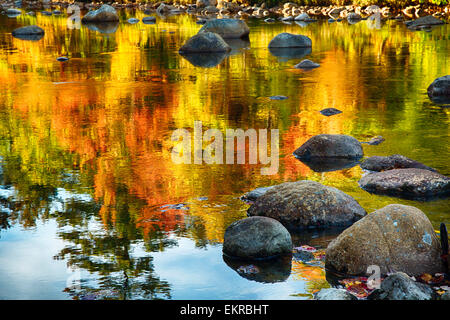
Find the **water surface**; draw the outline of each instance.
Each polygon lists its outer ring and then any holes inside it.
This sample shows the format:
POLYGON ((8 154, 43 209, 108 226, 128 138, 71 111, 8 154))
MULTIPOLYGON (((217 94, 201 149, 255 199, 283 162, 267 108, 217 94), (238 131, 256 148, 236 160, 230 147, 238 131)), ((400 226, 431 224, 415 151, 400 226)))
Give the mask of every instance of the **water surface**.
MULTIPOLYGON (((360 189, 357 183, 363 173, 359 166, 328 172, 316 172, 293 157, 292 152, 313 135, 324 133, 350 135, 364 142, 380 134, 387 140, 378 146, 363 145, 365 156, 401 154, 435 168, 443 174, 450 175, 449 155, 450 109, 430 102, 425 89, 436 78, 450 73, 450 25, 437 26, 430 31, 410 31, 399 21, 385 21, 378 30, 364 21, 356 24, 319 22, 306 25, 248 21, 251 31, 249 41, 232 41, 232 55, 198 59, 186 59, 178 54, 178 48, 201 28, 190 15, 157 18, 157 24, 127 24, 126 18, 145 16, 139 12, 121 11, 121 24, 101 28, 97 26, 69 28, 66 16, 0 16, 0 276, 0 299, 307 299, 320 288, 329 286, 322 261, 303 263, 296 261, 261 267, 265 272, 260 278, 246 278, 237 272, 237 265, 223 259, 221 250, 224 231, 229 224, 246 216, 248 205, 238 198, 253 188, 308 178, 338 188, 351 195, 370 213, 392 202, 413 205, 424 211, 437 230, 440 222, 450 223, 450 201, 445 199, 422 202, 372 195, 360 189), (171 162, 172 131, 181 127, 192 130, 195 121, 202 121, 204 129, 280 129, 280 167, 277 175, 261 176, 261 165, 176 165, 171 162), (312 38, 312 50, 301 50, 293 55, 268 51, 267 44, 280 32, 300 33, 312 38), (45 29, 45 36, 36 42, 16 39, 11 36, 13 28, 36 23, 45 29), (292 67, 305 58, 320 63, 320 68, 303 72, 292 67), (325 118, 318 111, 332 107, 342 110, 341 114, 325 118), (63 64, 55 59, 65 55, 71 59, 63 64), (270 100, 273 95, 287 96, 286 100, 270 100)), ((295 245, 308 244, 323 250, 337 234, 312 231, 293 236, 295 245)))

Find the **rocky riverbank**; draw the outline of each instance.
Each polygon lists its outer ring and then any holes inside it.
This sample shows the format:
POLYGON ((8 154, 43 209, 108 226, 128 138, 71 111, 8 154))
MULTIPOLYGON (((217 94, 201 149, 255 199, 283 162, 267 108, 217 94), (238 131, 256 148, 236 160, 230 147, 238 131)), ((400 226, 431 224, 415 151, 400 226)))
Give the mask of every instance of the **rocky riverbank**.
MULTIPOLYGON (((105 2, 117 9, 133 9, 140 10, 148 14, 156 13, 160 15, 171 15, 185 13, 208 18, 215 18, 219 17, 245 19, 250 18, 264 19, 270 22, 276 19, 286 21, 313 21, 320 18, 357 20, 366 18, 374 14, 379 14, 380 19, 390 19, 409 20, 431 15, 438 18, 449 19, 450 15, 450 5, 444 6, 437 6, 422 4, 400 8, 385 6, 380 7, 372 5, 366 6, 351 5, 341 6, 307 6, 289 2, 270 7, 264 3, 257 5, 251 5, 221 0, 198 0, 192 4, 173 2, 138 3, 131 3, 105 2)), ((32 10, 38 10, 51 7, 62 9, 74 4, 83 10, 94 10, 100 8, 103 3, 96 2, 58 1, 22 1, 1 1, 0 6, 3 11, 24 8, 32 10)))

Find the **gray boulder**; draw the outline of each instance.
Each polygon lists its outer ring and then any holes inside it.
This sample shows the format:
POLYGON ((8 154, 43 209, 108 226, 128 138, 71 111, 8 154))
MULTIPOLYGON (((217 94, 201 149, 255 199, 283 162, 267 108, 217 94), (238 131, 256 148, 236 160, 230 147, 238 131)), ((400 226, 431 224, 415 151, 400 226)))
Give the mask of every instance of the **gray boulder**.
POLYGON ((365 210, 350 196, 335 188, 323 185, 317 182, 308 180, 303 180, 295 182, 287 182, 274 186, 259 197, 255 201, 248 210, 248 216, 265 216, 276 219, 289 229, 295 230, 313 227, 325 228, 328 227, 341 227, 350 225, 361 218, 366 214, 365 210))
POLYGON ((335 158, 358 159, 363 156, 363 150, 360 142, 356 139, 350 136, 342 135, 321 134, 312 137, 300 147, 293 152, 295 156, 300 159, 323 158, 335 158))
POLYGON ((92 22, 112 22, 119 21, 119 17, 114 7, 104 4, 97 10, 90 11, 85 15, 83 16, 82 21, 87 23, 92 22))
POLYGON ((228 226, 225 232, 223 246, 223 253, 229 257, 249 259, 266 259, 284 255, 292 254, 292 242, 290 234, 284 226, 279 222, 273 219, 265 217, 250 217, 235 222, 228 226))
POLYGON ((326 289, 322 289, 314 295, 314 299, 317 300, 358 300, 355 296, 343 289, 329 288, 324 288, 326 289))
POLYGON ((432 300, 435 296, 435 294, 431 287, 425 284, 416 282, 412 279, 406 274, 402 272, 397 272, 397 273, 390 275, 383 280, 379 289, 374 290, 368 297, 369 300, 432 300))
POLYGON ((441 250, 439 241, 429 220, 423 212, 415 207, 397 204, 392 204, 369 214, 345 230, 327 246, 325 267, 329 270, 349 275, 365 275, 369 266, 376 265, 380 267, 380 272, 385 275, 392 271, 401 271, 416 276, 425 273, 434 274, 445 270, 440 258, 441 250))
POLYGON ((231 51, 231 47, 223 40, 221 36, 215 33, 209 32, 203 32, 195 35, 186 41, 186 43, 179 49, 180 53, 198 53, 227 52, 231 51))
POLYGON ((43 29, 38 26, 34 25, 30 25, 32 26, 27 26, 18 28, 12 31, 12 36, 19 39, 24 40, 39 40, 44 36, 45 32, 43 29))
POLYGON ((386 156, 373 156, 365 160, 360 164, 361 168, 372 171, 377 171, 377 172, 403 168, 417 168, 431 171, 436 172, 436 170, 421 163, 406 157, 398 154, 395 154, 390 156, 384 157, 386 156))
POLYGON ((269 44, 269 48, 307 48, 312 47, 312 42, 310 38, 306 36, 288 33, 281 33, 276 36, 271 40, 269 44))
POLYGON ((450 75, 446 75, 438 78, 433 81, 430 85, 427 90, 427 93, 430 99, 434 101, 439 102, 441 101, 445 103, 450 101, 450 75))
POLYGON ((316 68, 320 66, 320 64, 314 62, 308 59, 304 59, 306 60, 302 60, 301 62, 294 66, 295 68, 300 69, 311 69, 316 68))
POLYGON ((368 174, 362 177, 358 182, 361 188, 371 193, 395 196, 410 199, 423 199, 436 197, 447 196, 450 192, 450 178, 433 171, 415 168, 407 168, 403 169, 396 169, 368 174))
POLYGON ((260 187, 246 193, 241 197, 241 200, 248 201, 254 201, 258 198, 264 194, 269 190, 273 188, 275 186, 271 186, 267 187, 260 187))
POLYGON ((213 19, 208 21, 207 21, 199 31, 199 33, 210 32, 219 34, 222 38, 226 39, 241 38, 248 37, 250 30, 245 21, 236 19, 213 19))

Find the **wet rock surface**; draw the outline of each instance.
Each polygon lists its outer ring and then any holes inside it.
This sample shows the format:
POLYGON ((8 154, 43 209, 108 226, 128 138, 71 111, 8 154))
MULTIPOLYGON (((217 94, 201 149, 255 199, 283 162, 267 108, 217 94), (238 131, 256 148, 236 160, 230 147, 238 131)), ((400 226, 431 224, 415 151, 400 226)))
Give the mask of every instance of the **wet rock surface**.
POLYGON ((320 111, 321 114, 325 116, 330 116, 342 113, 342 111, 335 108, 325 108, 320 111))
POLYGON ((404 169, 396 169, 368 174, 362 177, 358 182, 361 188, 371 193, 378 194, 395 196, 408 199, 422 200, 431 199, 435 197, 447 197, 450 193, 450 178, 429 170, 414 168, 408 168, 404 169))
POLYGON ((425 284, 416 282, 406 274, 402 272, 397 272, 397 273, 390 275, 383 280, 379 289, 374 290, 368 297, 369 300, 431 300, 435 298, 435 294, 431 287, 425 284))
POLYGON ((310 38, 306 36, 302 35, 287 33, 281 33, 276 36, 271 40, 269 44, 269 48, 303 48, 312 47, 312 42, 310 38))
POLYGON ((398 154, 395 154, 390 156, 384 157, 386 156, 375 156, 368 158, 361 163, 361 168, 368 170, 377 172, 403 168, 417 168, 431 171, 436 172, 434 168, 429 167, 419 162, 398 154))
POLYGON ((335 188, 323 185, 317 182, 308 180, 293 182, 289 182, 274 186, 257 199, 248 210, 248 216, 266 216, 278 220, 289 229, 294 230, 311 227, 317 227, 321 228, 343 226, 347 226, 363 217, 366 213, 364 209, 350 196, 335 188))
POLYGON ((392 271, 401 271, 414 276, 426 273, 433 274, 443 272, 443 264, 440 259, 441 247, 430 221, 422 211, 414 207, 397 204, 392 204, 369 214, 345 230, 328 245, 326 252, 326 268, 331 271, 349 275, 364 275, 370 265, 378 265, 381 272, 384 276, 392 271))
POLYGON ((284 255, 292 255, 292 242, 290 234, 284 226, 276 220, 266 217, 250 217, 235 222, 228 226, 225 232, 223 247, 223 253, 229 257, 235 258, 256 259, 268 259, 284 255))
POLYGON ((294 66, 294 67, 298 69, 312 69, 317 68, 321 65, 319 64, 307 59, 306 59, 294 66))
POLYGON ((343 135, 320 134, 311 138, 300 147, 293 152, 295 156, 300 159, 323 158, 337 158, 358 159, 363 156, 363 150, 360 142, 351 136, 343 135))
POLYGON ((450 75, 445 75, 447 76, 440 77, 434 80, 427 89, 427 93, 430 99, 433 101, 440 103, 446 103, 450 102, 450 75))
POLYGON ((84 22, 112 22, 119 21, 119 19, 118 15, 116 11, 112 6, 104 4, 99 9, 91 11, 84 15, 81 21, 84 22))
POLYGON ((344 289, 330 288, 325 288, 327 289, 322 289, 314 295, 314 300, 357 300, 357 298, 353 295, 348 292, 344 289))

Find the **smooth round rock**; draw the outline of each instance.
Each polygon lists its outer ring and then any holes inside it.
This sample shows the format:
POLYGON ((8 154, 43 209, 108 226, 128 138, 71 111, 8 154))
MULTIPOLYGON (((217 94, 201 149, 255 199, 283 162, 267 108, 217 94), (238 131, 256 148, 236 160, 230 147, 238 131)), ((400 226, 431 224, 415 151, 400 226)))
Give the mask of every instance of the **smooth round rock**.
POLYGON ((100 8, 96 10, 90 11, 85 15, 83 16, 82 21, 83 22, 112 22, 119 21, 119 17, 116 10, 112 6, 105 4, 103 4, 100 8))
POLYGON ((320 64, 314 62, 308 59, 305 59, 293 67, 300 69, 311 69, 316 68, 320 66, 320 64))
POLYGON ((302 35, 287 33, 281 33, 276 36, 271 40, 269 44, 269 48, 301 48, 312 47, 312 42, 310 38, 306 36, 302 35))
POLYGON ((279 222, 273 219, 265 217, 250 217, 235 222, 228 226, 225 232, 223 247, 223 253, 228 256, 236 258, 255 259, 266 259, 276 257, 282 255, 292 254, 292 242, 291 237, 287 229, 279 222))
POLYGON ((300 159, 325 158, 337 158, 358 159, 363 156, 363 150, 360 142, 356 139, 350 136, 344 135, 321 134, 312 137, 301 146, 294 151, 294 155, 300 159))
POLYGON ((428 97, 432 100, 436 100, 438 103, 440 99, 444 102, 450 102, 450 75, 445 75, 447 76, 440 77, 434 80, 430 85, 427 90, 428 97))
POLYGON ((404 169, 396 169, 380 172, 373 173, 363 176, 358 182, 361 188, 371 193, 397 196, 405 198, 429 198, 441 196, 446 196, 450 194, 450 178, 429 170, 414 168, 406 168, 404 169))
POLYGON ((231 47, 225 42, 221 36, 215 33, 209 32, 203 32, 195 35, 186 41, 186 43, 179 49, 180 53, 192 53, 223 52, 227 52, 231 51, 231 47))
POLYGON ((367 214, 354 198, 335 188, 323 185, 317 182, 308 180, 303 180, 294 182, 288 182, 273 186, 262 195, 257 198, 247 211, 249 216, 266 216, 278 220, 286 227, 291 230, 310 228, 347 227, 367 214))
POLYGON ((329 270, 348 275, 365 275, 369 266, 375 265, 380 267, 380 272, 385 275, 393 270, 400 271, 416 276, 424 273, 435 274, 443 271, 443 264, 440 257, 441 252, 439 240, 436 236, 433 226, 427 217, 422 211, 415 207, 397 204, 392 204, 369 214, 345 230, 327 246, 325 266, 329 270))

